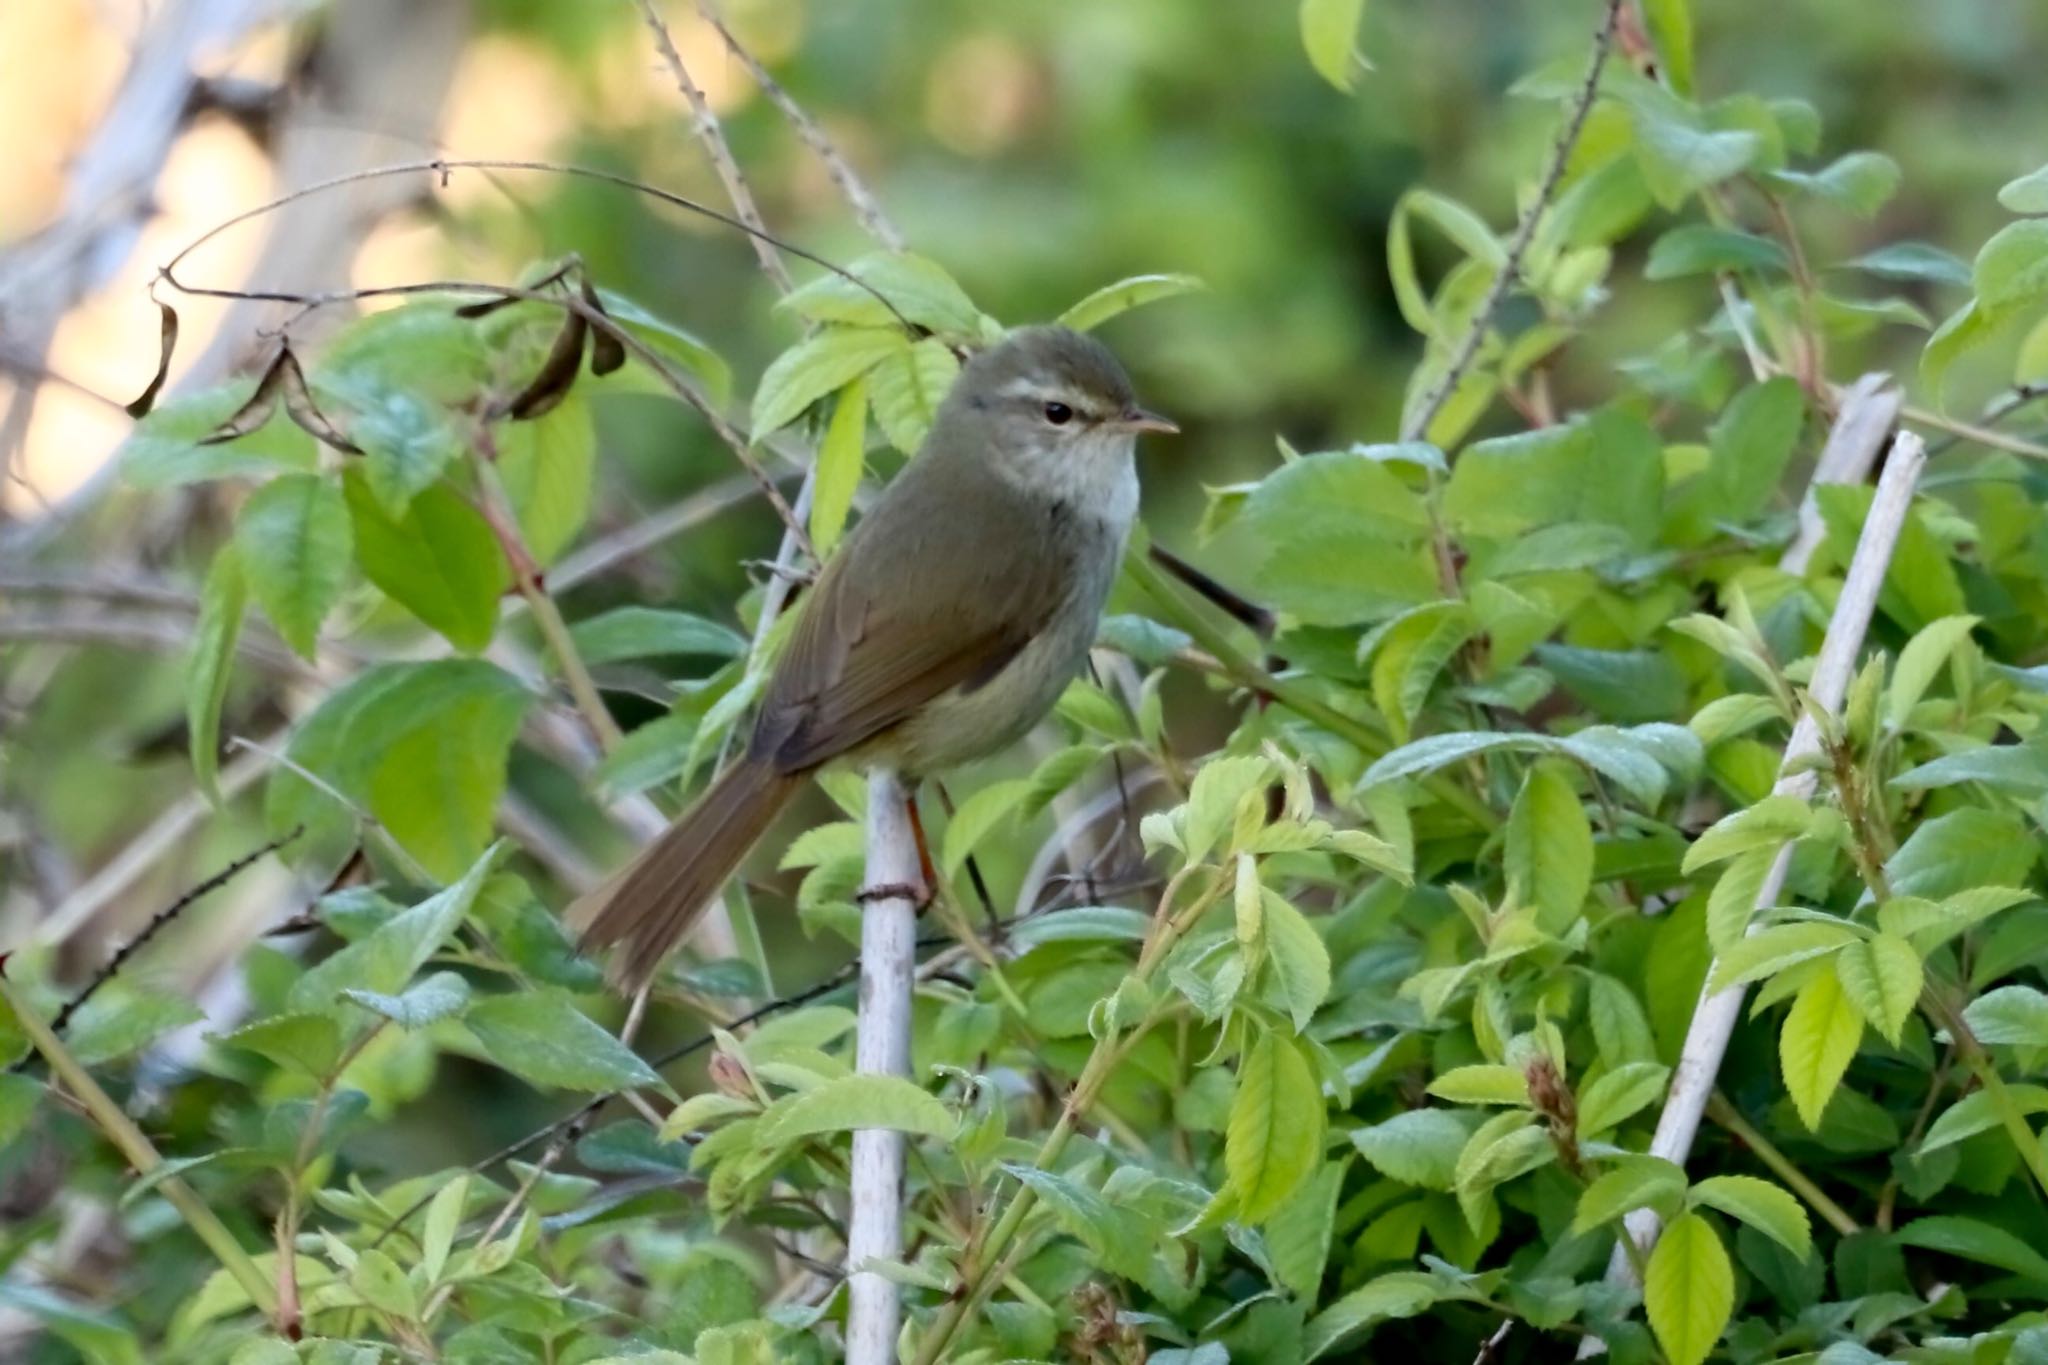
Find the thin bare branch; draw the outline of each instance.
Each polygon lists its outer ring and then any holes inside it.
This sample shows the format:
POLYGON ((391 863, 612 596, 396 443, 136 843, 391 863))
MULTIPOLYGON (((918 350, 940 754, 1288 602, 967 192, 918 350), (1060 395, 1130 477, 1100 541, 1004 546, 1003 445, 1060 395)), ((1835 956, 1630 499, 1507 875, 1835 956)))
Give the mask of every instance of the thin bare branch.
POLYGON ((1537 190, 1521 218, 1499 270, 1453 353, 1451 363, 1402 426, 1402 440, 1421 439, 1449 400, 1476 357, 1496 313, 1519 278, 1521 266, 1542 217, 1556 191, 1597 94, 1600 78, 1612 46, 1624 0, 1607 0, 1604 20, 1596 35, 1587 71, 1537 190))
MULTIPOLYGON (((141 930, 121 946, 48 1023, 52 1032, 61 1035, 72 1018, 101 988, 117 974, 130 958, 197 901, 225 885, 247 868, 296 839, 303 831, 303 827, 296 828, 226 865, 218 872, 184 892, 168 905, 155 913, 141 930)), ((20 1071, 27 1061, 25 1057, 9 1070, 20 1071)))
POLYGON ((740 61, 762 91, 788 121, 797 135, 817 156, 866 231, 889 251, 903 251, 907 243, 879 202, 828 135, 739 40, 709 0, 698 0, 699 13, 714 27, 734 57, 740 61))
POLYGON ((651 0, 636 0, 644 20, 651 31, 658 51, 693 112, 695 136, 703 143, 738 217, 751 229, 751 240, 762 268, 781 293, 790 293, 794 286, 788 271, 771 241, 750 188, 736 162, 720 122, 705 93, 690 74, 674 44, 673 37, 651 0))

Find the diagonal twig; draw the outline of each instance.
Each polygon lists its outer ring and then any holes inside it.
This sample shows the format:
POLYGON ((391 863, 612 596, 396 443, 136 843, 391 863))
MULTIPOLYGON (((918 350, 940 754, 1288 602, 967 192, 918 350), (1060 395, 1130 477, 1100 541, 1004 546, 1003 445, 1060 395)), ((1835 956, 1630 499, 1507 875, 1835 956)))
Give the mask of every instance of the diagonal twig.
POLYGON ((636 0, 643 18, 651 32, 658 51, 693 112, 695 136, 703 143, 738 217, 751 229, 750 239, 762 269, 782 294, 791 292, 794 284, 779 253, 766 237, 767 231, 750 187, 739 169, 720 122, 703 89, 688 72, 669 30, 651 0, 636 0))
POLYGON ((733 56, 745 67, 765 96, 778 108, 798 136, 820 160, 865 230, 889 251, 904 251, 906 242, 879 202, 822 128, 739 40, 708 0, 699 0, 698 11, 720 36, 733 56))
POLYGON ((1586 74, 1534 197, 1520 219, 1500 269, 1468 325, 1446 369, 1402 426, 1401 440, 1420 439, 1444 407, 1476 357, 1493 317, 1518 279, 1521 266, 1542 217, 1558 187, 1597 94, 1600 77, 1612 47, 1624 0, 1607 0, 1604 21, 1597 34, 1586 74))

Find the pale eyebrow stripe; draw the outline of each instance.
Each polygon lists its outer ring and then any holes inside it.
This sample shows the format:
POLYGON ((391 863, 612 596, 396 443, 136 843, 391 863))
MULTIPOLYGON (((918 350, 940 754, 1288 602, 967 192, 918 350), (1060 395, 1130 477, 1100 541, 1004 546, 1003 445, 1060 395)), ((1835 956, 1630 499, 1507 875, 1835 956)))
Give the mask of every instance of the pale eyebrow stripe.
POLYGON ((1066 400, 1067 395, 1062 391, 1045 387, 1028 378, 1020 378, 1012 382, 999 391, 999 396, 1007 398, 1027 398, 1043 400, 1066 400))

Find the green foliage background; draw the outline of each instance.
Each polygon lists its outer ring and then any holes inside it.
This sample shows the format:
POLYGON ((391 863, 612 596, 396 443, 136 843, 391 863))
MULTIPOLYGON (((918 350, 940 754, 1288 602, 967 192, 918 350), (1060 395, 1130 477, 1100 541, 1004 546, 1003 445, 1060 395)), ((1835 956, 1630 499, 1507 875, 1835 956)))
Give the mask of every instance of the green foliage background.
MULTIPOLYGON (((214 737, 292 727, 284 766, 183 850, 195 876, 272 830, 314 889, 363 847, 371 881, 323 897, 308 947, 230 936, 243 996, 202 1042, 189 986, 220 941, 198 907, 64 1023, 66 1040, 175 1164, 139 1182, 34 1065, 0 1080, 0 1170, 14 1203, 0 1297, 48 1325, 34 1360, 830 1359, 838 1304, 801 1257, 834 1258, 848 1128, 881 1123, 912 1133, 915 1242, 902 1282, 913 1358, 1201 1362, 1395 1356, 1496 1359, 1553 1359, 1598 1334, 1617 1359, 2028 1361, 2045 1351, 2048 1162, 2032 1129, 2048 1041, 2038 898, 2047 551, 2030 384, 2048 377, 2048 251, 2034 65, 2048 17, 2023 4, 1931 3, 1875 24, 1864 6, 1651 3, 1634 19, 1495 335, 1423 441, 1394 441, 1478 305, 1585 67, 1592 6, 1371 6, 1347 62, 1351 7, 1264 6, 763 4, 734 17, 863 167, 922 261, 880 258, 765 101, 728 120, 734 148, 776 229, 856 268, 932 341, 830 278, 778 306, 743 240, 594 182, 536 177, 448 225, 452 276, 538 281, 532 261, 577 253, 635 353, 536 398, 562 308, 532 299, 474 318, 435 298, 370 317, 305 355, 304 394, 361 452, 323 447, 252 379, 160 408, 122 454, 128 483, 37 567, 73 571, 134 536, 197 610, 177 657, 18 644, 7 797, 64 850, 92 862, 219 766, 214 737), (921 990, 915 1084, 850 1078, 846 989, 742 1029, 745 1013, 844 962, 860 875, 857 785, 829 782, 759 858, 737 958, 679 966, 635 1039, 555 923, 562 861, 496 838, 506 794, 585 859, 623 855, 596 799, 645 790, 672 806, 742 717, 775 640, 743 563, 771 552, 777 523, 757 499, 595 579, 500 608, 524 552, 543 566, 733 471, 732 455, 667 388, 687 382, 773 447, 817 448, 825 547, 862 484, 907 456, 961 346, 1137 275, 1198 278, 1102 322, 1148 398, 1190 432, 1144 453, 1149 531, 1278 615, 1278 635, 1256 639, 1135 558, 1103 632, 1103 683, 1076 683, 1038 749, 960 776, 936 837, 949 890, 925 925, 952 967, 921 990), (1939 449, 1899 544, 1856 686, 1828 721, 1814 799, 1769 794, 1870 491, 1822 490, 1823 543, 1808 567, 1778 565, 1839 383, 1890 369, 1939 449), (1755 984, 1695 1158, 1685 1171, 1642 1155, 1695 998, 1714 979, 1755 984), (1137 777, 1133 820, 1055 909, 989 928, 964 875, 970 850, 1005 914, 1069 799, 1117 805, 1112 772, 1137 777), (590 1096, 631 1088, 555 1166, 469 1165, 590 1096), (591 773, 539 727, 578 727, 570 655, 594 669, 624 740, 591 773), (35 1281, 65 1215, 44 1186, 111 1210, 109 1263, 35 1281), (1668 1221, 1636 1292, 1603 1281, 1620 1216, 1648 1206, 1668 1221), (272 1247, 246 1283, 182 1201, 181 1178, 248 1251, 272 1247), (1786 891, 1751 920, 1758 885, 1789 840, 1786 891), (649 1066, 710 1024, 733 1025, 680 1066, 649 1066), (1991 401, 2003 438, 1952 430, 1991 401)), ((593 55, 633 19, 623 7, 496 4, 485 21, 558 62, 577 103, 564 156, 720 202, 678 113, 620 123, 593 55)), ((8 963, 29 1015, 55 1011, 70 964, 39 948, 8 963)))

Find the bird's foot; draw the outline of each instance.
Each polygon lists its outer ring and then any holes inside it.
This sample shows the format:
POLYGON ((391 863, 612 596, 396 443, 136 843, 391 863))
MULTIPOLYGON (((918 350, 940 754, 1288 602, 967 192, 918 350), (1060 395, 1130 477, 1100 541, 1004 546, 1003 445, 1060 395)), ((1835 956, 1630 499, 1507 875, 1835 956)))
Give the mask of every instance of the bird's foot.
POLYGON ((893 882, 878 884, 861 888, 855 895, 856 902, 863 905, 883 901, 903 899, 911 901, 920 912, 935 898, 929 882, 893 882))

